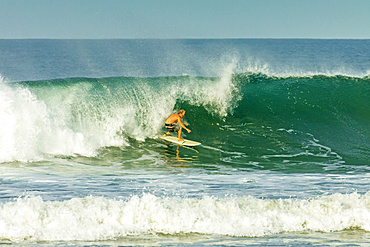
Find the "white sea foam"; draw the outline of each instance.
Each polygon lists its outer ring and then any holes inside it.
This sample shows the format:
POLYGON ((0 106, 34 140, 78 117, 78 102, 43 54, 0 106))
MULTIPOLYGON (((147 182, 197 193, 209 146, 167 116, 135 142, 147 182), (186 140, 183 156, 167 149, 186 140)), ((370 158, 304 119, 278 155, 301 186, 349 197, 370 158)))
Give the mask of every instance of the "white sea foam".
MULTIPOLYGON (((54 154, 71 155, 77 153, 88 156, 92 156, 96 154, 97 148, 106 145, 123 145, 123 141, 117 138, 110 128, 102 129, 94 128, 94 132, 87 126, 78 126, 82 123, 70 123, 71 116, 73 113, 69 102, 70 98, 54 98, 54 103, 48 105, 46 100, 39 100, 28 88, 22 87, 12 87, 6 84, 0 83, 0 120, 2 124, 0 131, 0 162, 18 160, 22 161, 31 160, 40 160, 45 153, 50 154, 54 154), (105 132, 96 135, 98 131, 105 132)), ((106 119, 108 124, 110 119, 106 119)))
POLYGON ((43 201, 41 197, 21 198, 14 202, 10 202, 0 205, 0 239, 8 239, 12 241, 89 240, 108 240, 130 235, 154 234, 158 233, 169 234, 184 234, 191 233, 254 237, 289 232, 315 231, 324 232, 340 231, 346 229, 362 229, 370 232, 370 192, 363 195, 353 194, 336 194, 315 199, 302 200, 292 199, 264 200, 251 197, 229 198, 218 199, 211 197, 206 197, 198 199, 171 197, 160 198, 150 194, 145 194, 140 197, 135 195, 126 201, 109 199, 91 196, 84 198, 77 198, 66 201, 43 201))

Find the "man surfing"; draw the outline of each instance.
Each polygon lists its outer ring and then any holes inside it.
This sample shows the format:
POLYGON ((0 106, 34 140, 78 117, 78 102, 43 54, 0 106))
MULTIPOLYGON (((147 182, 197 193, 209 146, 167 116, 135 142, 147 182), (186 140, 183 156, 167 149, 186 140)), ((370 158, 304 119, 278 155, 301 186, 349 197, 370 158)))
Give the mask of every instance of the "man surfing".
POLYGON ((185 125, 188 126, 188 124, 187 123, 183 124, 181 120, 184 116, 185 114, 185 110, 179 110, 179 112, 177 113, 175 113, 168 117, 166 121, 165 122, 165 126, 168 131, 167 133, 163 135, 164 137, 172 133, 173 132, 178 132, 178 141, 184 141, 184 139, 181 139, 182 128, 186 129, 190 134, 191 130, 185 127, 185 125))

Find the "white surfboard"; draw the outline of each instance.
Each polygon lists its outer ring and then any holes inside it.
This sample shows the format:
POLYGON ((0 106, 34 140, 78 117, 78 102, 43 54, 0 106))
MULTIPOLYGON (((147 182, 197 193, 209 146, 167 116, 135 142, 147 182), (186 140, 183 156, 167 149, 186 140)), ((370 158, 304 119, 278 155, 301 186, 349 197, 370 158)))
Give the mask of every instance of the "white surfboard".
POLYGON ((185 141, 178 141, 178 137, 172 136, 161 136, 160 138, 167 141, 180 145, 187 146, 197 146, 202 144, 198 142, 185 139, 183 140, 185 141))

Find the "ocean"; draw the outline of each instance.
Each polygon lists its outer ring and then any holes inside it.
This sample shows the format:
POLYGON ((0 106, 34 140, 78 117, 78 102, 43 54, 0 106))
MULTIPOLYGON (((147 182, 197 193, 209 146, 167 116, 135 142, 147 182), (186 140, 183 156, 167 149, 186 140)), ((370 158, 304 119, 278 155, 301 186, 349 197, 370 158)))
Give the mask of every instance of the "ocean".
POLYGON ((0 244, 11 246, 210 246, 370 246, 370 40, 260 39, 214 39, 138 40, 0 40, 0 244), (192 133, 183 132, 182 137, 201 142, 201 146, 190 148, 175 145, 158 138, 165 133, 164 122, 168 116, 181 109, 187 111, 184 119, 192 133))

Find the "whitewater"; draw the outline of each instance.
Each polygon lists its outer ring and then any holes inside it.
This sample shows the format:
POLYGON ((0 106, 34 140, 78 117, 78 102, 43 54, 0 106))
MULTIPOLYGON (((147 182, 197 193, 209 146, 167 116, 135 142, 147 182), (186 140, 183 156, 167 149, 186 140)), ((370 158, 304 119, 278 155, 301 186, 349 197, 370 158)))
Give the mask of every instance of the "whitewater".
POLYGON ((350 245, 367 246, 370 242, 369 156, 370 114, 370 44, 369 40, 242 40, 0 40, 0 243, 17 246, 164 245, 256 245, 305 246, 350 245), (185 122, 189 123, 190 133, 183 133, 183 137, 201 142, 202 146, 190 149, 168 143, 158 137, 164 133, 164 120, 179 109, 186 109, 185 122))

